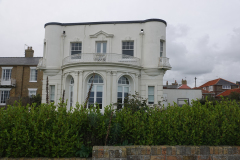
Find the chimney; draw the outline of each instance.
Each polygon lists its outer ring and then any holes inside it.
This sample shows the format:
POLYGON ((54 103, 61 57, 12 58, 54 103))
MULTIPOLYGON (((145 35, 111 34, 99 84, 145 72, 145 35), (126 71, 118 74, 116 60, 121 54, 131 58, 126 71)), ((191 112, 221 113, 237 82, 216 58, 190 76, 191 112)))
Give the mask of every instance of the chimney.
POLYGON ((28 47, 25 51, 25 57, 33 57, 34 53, 34 50, 32 50, 32 47, 28 47))
POLYGON ((168 86, 168 81, 166 81, 166 85, 168 86))
POLYGON ((187 80, 183 80, 182 78, 182 84, 186 84, 187 86, 187 80))

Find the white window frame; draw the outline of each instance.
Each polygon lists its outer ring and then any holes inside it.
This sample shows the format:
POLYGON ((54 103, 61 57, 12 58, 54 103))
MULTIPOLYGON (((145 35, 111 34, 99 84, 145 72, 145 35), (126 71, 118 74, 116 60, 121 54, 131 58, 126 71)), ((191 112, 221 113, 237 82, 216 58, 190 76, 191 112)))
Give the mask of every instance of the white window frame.
POLYGON ((1 77, 2 81, 11 81, 12 68, 14 67, 2 67, 2 79, 1 77), (9 76, 11 77, 7 78, 10 80, 4 80, 4 70, 6 70, 9 69, 11 70, 9 76))
POLYGON ((36 67, 30 67, 30 78, 29 82, 37 82, 38 70, 36 70, 36 67), (32 75, 32 70, 34 70, 36 75, 35 74, 34 80, 31 79, 32 75))
POLYGON ((148 104, 153 105, 155 102, 155 93, 156 87, 154 85, 150 85, 148 86, 147 87, 147 92, 148 104), (153 96, 153 102, 151 103, 149 103, 149 92, 149 87, 153 87, 154 91, 153 90, 153 95, 150 95, 151 96, 153 96))
POLYGON ((96 46, 95 49, 96 47, 95 52, 96 53, 107 53, 107 45, 107 41, 96 41, 96 46), (106 51, 104 52, 103 51, 103 44, 106 43, 106 51), (100 42, 100 52, 97 52, 98 47, 97 49, 97 47, 100 42))
MULTIPOLYGON (((98 97, 97 96, 97 88, 98 86, 102 86, 102 104, 101 102, 102 106, 102 109, 99 110, 104 110, 104 105, 103 107, 104 101, 104 81, 103 77, 99 74, 95 74, 95 77, 97 75, 101 77, 103 81, 102 83, 93 83, 92 89, 93 87, 94 89, 94 107, 98 97)), ((89 89, 91 85, 92 84, 88 81, 91 79, 93 75, 92 75, 88 78, 87 85, 87 95, 89 90, 89 89)), ((87 106, 89 109, 89 102, 87 102, 87 106)))
POLYGON ((222 85, 222 89, 231 89, 231 85, 222 85))
MULTIPOLYGON (((0 88, 0 105, 6 105, 6 103, 1 103, 2 93, 2 91, 9 91, 9 99, 10 97, 10 92, 11 88, 0 88)), ((6 98, 6 100, 7 100, 7 99, 6 98)))
POLYGON ((70 55, 74 55, 81 54, 82 53, 82 42, 70 42, 70 55), (72 45, 77 43, 81 44, 80 47, 79 45, 75 51, 75 47, 74 50, 72 45), (80 53, 73 54, 71 53, 74 52, 78 52, 80 53))
MULTIPOLYGON (((57 100, 57 88, 58 84, 56 83, 49 83, 49 93, 50 93, 49 96, 51 93, 51 87, 50 86, 53 85, 55 86, 55 91, 54 92, 55 96, 54 100, 54 104, 56 104, 57 100)), ((49 99, 50 101, 52 100, 50 99, 49 99)), ((50 96, 50 98, 51 98, 51 97, 50 96)))
MULTIPOLYGON (((119 82, 120 78, 124 77, 128 80, 129 84, 124 84, 118 83, 118 87, 121 87, 122 89, 122 95, 121 99, 122 97, 122 103, 121 101, 122 107, 124 107, 123 103, 124 105, 124 100, 125 98, 124 93, 128 93, 129 95, 131 87, 131 86, 129 78, 127 78, 127 77, 123 75, 124 76, 121 76, 118 80, 119 82), (128 92, 125 92, 125 89, 128 88, 128 92)), ((118 91, 119 93, 118 89, 117 87, 117 102, 119 97, 118 96, 118 91)))
POLYGON ((213 86, 209 86, 209 91, 213 91, 213 86))
POLYGON ((56 103, 55 102, 55 85, 49 85, 50 90, 49 94, 50 92, 49 96, 50 94, 50 102, 56 103), (51 88, 54 86, 54 89, 51 88), (52 96, 54 96, 53 100, 52 97, 52 96))
POLYGON ((37 94, 37 88, 28 88, 28 95, 31 99, 32 95, 33 95, 36 96, 37 94), (30 96, 30 91, 35 91, 35 94, 35 95, 33 94, 31 95, 30 96))
POLYGON ((69 90, 69 107, 73 107, 74 103, 74 85, 75 81, 73 77, 70 79, 69 90), (71 93, 72 91, 72 95, 71 93))
POLYGON ((134 44, 134 40, 125 40, 123 41, 122 42, 121 48, 122 50, 122 55, 130 56, 134 57, 134 44), (133 45, 132 49, 130 49, 130 47, 131 45, 125 45, 126 48, 128 46, 129 48, 128 49, 124 48, 123 42, 124 44, 126 42, 133 42, 133 43, 132 47, 133 45), (123 52, 124 50, 132 50, 133 54, 133 55, 131 55, 123 54, 123 52))

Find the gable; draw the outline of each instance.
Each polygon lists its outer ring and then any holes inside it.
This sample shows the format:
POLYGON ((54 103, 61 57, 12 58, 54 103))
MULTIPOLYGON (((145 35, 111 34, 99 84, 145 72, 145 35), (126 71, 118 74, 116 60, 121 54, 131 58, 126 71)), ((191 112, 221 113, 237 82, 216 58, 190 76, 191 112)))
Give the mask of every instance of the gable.
POLYGON ((218 85, 236 85, 236 84, 223 79, 221 79, 215 84, 218 85))

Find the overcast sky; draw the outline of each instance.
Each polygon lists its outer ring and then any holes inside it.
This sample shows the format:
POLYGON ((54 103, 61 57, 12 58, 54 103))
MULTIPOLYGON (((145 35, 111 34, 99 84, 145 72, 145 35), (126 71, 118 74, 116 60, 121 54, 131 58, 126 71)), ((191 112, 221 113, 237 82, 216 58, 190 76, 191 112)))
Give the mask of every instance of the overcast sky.
POLYGON ((151 18, 157 18, 165 20, 168 24, 167 29, 167 55, 170 59, 172 70, 166 72, 164 79, 164 85, 168 80, 171 84, 175 79, 179 84, 185 77, 190 87, 194 87, 194 77, 197 77, 197 87, 206 82, 220 77, 233 82, 240 81, 240 0, 0 0, 0 57, 24 57, 24 44, 32 46, 35 52, 35 56, 43 56, 44 24, 48 22, 60 22, 64 23, 77 22, 112 21, 139 20, 143 20, 151 18))

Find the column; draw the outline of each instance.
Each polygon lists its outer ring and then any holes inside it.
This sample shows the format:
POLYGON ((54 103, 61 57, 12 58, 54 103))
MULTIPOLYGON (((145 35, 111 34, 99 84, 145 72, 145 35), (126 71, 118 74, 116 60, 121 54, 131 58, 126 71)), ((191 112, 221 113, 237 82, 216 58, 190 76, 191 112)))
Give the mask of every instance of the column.
POLYGON ((78 74, 79 79, 78 83, 79 81, 78 90, 78 100, 79 104, 82 104, 83 103, 83 99, 82 98, 84 94, 83 89, 83 71, 79 71, 79 76, 78 74))
POLYGON ((139 74, 136 73, 135 76, 135 85, 134 89, 135 87, 135 91, 136 92, 132 93, 132 94, 136 94, 134 93, 137 92, 139 92, 139 74))
POLYGON ((77 71, 73 73, 74 82, 73 93, 73 108, 75 108, 76 104, 78 101, 77 97, 78 93, 78 71, 77 71))
POLYGON ((106 105, 107 105, 111 104, 112 94, 111 95, 112 88, 111 75, 111 71, 106 71, 107 73, 107 79, 106 83, 107 89, 106 91, 107 95, 106 93, 107 98, 106 101, 106 105))
POLYGON ((112 93, 111 91, 112 98, 112 102, 110 103, 116 103, 117 101, 117 71, 112 71, 112 93))

